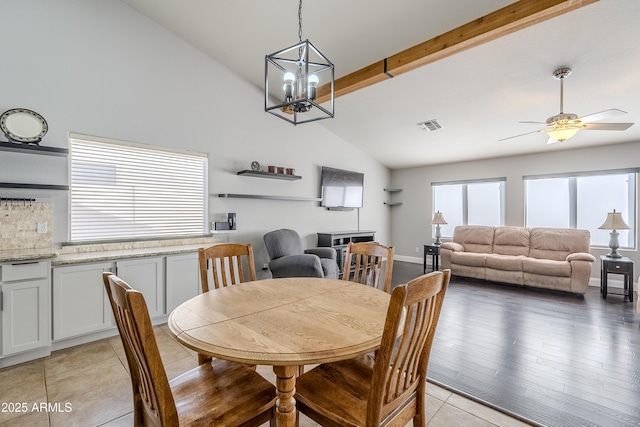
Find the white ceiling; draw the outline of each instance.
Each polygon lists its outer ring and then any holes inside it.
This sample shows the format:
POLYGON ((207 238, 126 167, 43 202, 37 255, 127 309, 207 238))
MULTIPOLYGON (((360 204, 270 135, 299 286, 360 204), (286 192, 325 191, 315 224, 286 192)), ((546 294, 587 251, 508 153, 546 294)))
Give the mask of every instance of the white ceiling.
MULTIPOLYGON (((335 99, 335 118, 316 122, 338 136, 357 146, 391 169, 628 142, 640 140, 640 0, 601 0, 594 3, 353 93, 335 99), (560 144, 547 145, 547 136, 539 132, 505 141, 499 139, 536 130, 542 126, 517 122, 527 120, 543 122, 560 111, 560 84, 551 74, 558 66, 570 66, 574 71, 564 84, 564 111, 582 116, 612 108, 624 109, 628 114, 605 122, 636 122, 627 131, 580 131, 575 137, 560 144), (444 128, 434 132, 421 131, 415 123, 435 118, 444 128)), ((303 4, 303 39, 308 38, 335 66, 336 79, 508 5, 512 0, 492 0, 456 2, 449 0, 306 0, 303 4)), ((298 0, 266 0, 121 0, 222 63, 263 91, 264 81, 264 56, 298 42, 298 0)))

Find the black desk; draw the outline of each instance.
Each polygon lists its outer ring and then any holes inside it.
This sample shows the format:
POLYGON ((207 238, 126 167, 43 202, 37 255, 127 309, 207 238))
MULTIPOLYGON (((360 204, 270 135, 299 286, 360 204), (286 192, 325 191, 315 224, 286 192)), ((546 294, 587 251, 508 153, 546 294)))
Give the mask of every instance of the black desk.
POLYGON ((624 275, 624 301, 633 302, 633 260, 627 257, 613 258, 604 255, 600 257, 601 259, 601 294, 603 299, 606 299, 607 295, 607 290, 608 274, 620 274, 624 275))
POLYGON ((432 271, 435 271, 439 269, 439 251, 440 245, 429 244, 429 245, 425 244, 423 254, 423 274, 426 273, 426 264, 427 256, 429 253, 432 257, 431 265, 432 267, 432 271))

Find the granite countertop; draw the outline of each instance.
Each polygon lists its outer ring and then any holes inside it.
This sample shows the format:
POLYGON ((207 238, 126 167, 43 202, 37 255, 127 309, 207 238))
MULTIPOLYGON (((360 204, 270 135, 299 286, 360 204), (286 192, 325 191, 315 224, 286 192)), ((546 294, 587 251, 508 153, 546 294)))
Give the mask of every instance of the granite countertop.
POLYGON ((53 266, 89 262, 96 262, 141 257, 146 257, 197 252, 199 248, 203 248, 209 246, 202 244, 190 245, 186 245, 166 246, 136 249, 116 250, 89 252, 81 253, 63 254, 56 256, 52 261, 53 266))
POLYGON ((58 251, 54 248, 40 248, 38 249, 23 249, 1 250, 0 253, 0 262, 16 262, 37 260, 54 258, 58 255, 58 251))
POLYGON ((183 254, 197 252, 199 248, 204 248, 220 242, 216 237, 211 238, 180 239, 172 241, 153 241, 116 244, 90 245, 55 247, 35 249, 22 249, 0 250, 0 263, 13 262, 20 262, 38 260, 50 260, 53 266, 92 262, 110 261, 114 260, 141 257, 161 256, 175 254, 183 254))

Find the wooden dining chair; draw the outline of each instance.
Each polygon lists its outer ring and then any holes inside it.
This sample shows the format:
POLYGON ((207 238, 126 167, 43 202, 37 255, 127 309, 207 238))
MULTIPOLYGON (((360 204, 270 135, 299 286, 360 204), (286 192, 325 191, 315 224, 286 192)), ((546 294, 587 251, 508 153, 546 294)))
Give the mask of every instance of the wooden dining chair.
POLYGON ((379 350, 375 360, 364 355, 353 359, 320 365, 299 377, 296 384, 296 397, 299 410, 322 426, 367 426, 404 426, 413 419, 413 427, 425 427, 426 376, 430 352, 436 328, 450 276, 450 269, 440 272, 433 272, 417 278, 404 285, 396 286, 392 293, 379 350))
POLYGON ((249 281, 256 281, 255 263, 252 246, 249 244, 217 244, 210 247, 199 249, 199 261, 202 289, 203 292, 209 292, 209 280, 212 276, 215 289, 228 286, 239 283, 245 282, 245 270, 242 264, 246 263, 249 281))
POLYGON ((384 263, 384 281, 381 289, 390 294, 392 277, 394 248, 385 246, 375 242, 366 242, 354 243, 350 242, 347 246, 346 253, 344 258, 342 279, 367 285, 378 289, 384 263))
POLYGON ((146 303, 142 294, 111 273, 103 273, 103 279, 121 337, 130 371, 133 392, 134 426, 234 426, 258 426, 266 422, 275 427, 275 387, 252 369, 240 364, 217 360, 213 363, 203 364, 169 381, 160 356, 146 303))

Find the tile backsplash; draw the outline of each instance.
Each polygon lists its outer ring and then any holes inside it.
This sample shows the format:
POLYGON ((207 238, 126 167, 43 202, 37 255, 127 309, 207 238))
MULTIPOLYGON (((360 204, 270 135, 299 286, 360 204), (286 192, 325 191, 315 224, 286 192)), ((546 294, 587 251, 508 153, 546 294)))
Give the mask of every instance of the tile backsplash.
POLYGON ((0 200, 0 250, 7 250, 48 248, 52 246, 52 203, 44 202, 0 200), (38 223, 46 224, 47 229, 46 233, 38 233, 38 223))

